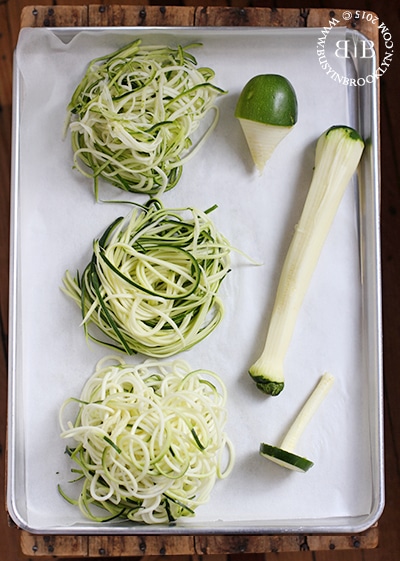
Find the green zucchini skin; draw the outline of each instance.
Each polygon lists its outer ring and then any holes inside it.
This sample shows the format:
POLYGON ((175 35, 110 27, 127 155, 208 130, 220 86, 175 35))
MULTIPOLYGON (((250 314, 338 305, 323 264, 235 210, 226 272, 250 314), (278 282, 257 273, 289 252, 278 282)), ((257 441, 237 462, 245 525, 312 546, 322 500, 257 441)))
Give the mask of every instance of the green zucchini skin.
POLYGON ((254 121, 266 124, 279 126, 290 127, 294 125, 297 121, 298 113, 298 106, 297 97, 294 88, 287 78, 277 74, 261 74, 250 79, 244 87, 238 100, 235 111, 235 117, 254 121))
POLYGON ((256 387, 264 393, 272 396, 276 396, 280 394, 284 388, 284 382, 279 382, 271 380, 261 380, 261 377, 257 378, 253 378, 256 382, 256 387))
POLYGON ((314 464, 314 463, 306 458, 299 456, 298 455, 275 446, 269 445, 270 444, 260 443, 260 455, 290 469, 297 471, 305 472, 309 470, 314 464))

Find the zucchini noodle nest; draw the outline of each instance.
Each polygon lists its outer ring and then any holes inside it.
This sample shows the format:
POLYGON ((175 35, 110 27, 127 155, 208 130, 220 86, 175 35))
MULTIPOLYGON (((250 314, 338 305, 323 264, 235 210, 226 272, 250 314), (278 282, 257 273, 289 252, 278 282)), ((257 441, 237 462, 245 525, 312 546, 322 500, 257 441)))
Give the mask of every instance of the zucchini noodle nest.
POLYGON ((203 212, 193 208, 177 209, 165 209, 158 200, 152 199, 144 206, 135 208, 125 219, 119 218, 108 227, 102 237, 94 241, 92 258, 81 276, 78 272, 75 278, 67 271, 64 277, 63 291, 75 300, 81 309, 86 336, 99 343, 121 351, 130 355, 139 352, 147 356, 166 357, 188 349, 203 339, 215 329, 224 315, 223 303, 217 293, 221 283, 229 270, 231 246, 209 218, 208 213, 213 209, 203 212), (100 339, 101 332, 107 337, 100 339))
POLYGON ((114 357, 106 357, 99 362, 94 373, 84 387, 79 400, 71 398, 65 401, 60 410, 61 438, 74 440, 74 446, 67 446, 67 452, 80 468, 72 470, 82 484, 78 499, 72 499, 59 487, 61 495, 71 503, 79 506, 83 514, 94 521, 101 522, 119 517, 148 524, 171 523, 183 516, 194 516, 196 507, 207 502, 217 478, 227 477, 233 467, 234 455, 232 444, 224 431, 227 418, 226 401, 226 389, 220 378, 212 372, 200 370, 192 371, 188 364, 180 359, 168 363, 150 359, 140 365, 129 365, 114 357), (80 404, 75 422, 63 422, 66 407, 72 402, 80 404), (104 517, 97 506, 109 512, 104 517))
POLYGON ((183 162, 190 158, 215 127, 218 119, 218 112, 214 99, 227 92, 211 83, 215 71, 204 67, 197 68, 197 61, 186 49, 179 46, 175 49, 164 46, 142 46, 139 39, 111 54, 92 60, 82 80, 76 89, 67 108, 69 116, 67 124, 70 128, 74 155, 74 167, 87 177, 93 178, 95 195, 97 199, 99 177, 119 188, 127 191, 154 194, 168 190, 176 185, 181 175, 183 162), (214 118, 194 149, 192 145, 191 137, 210 108, 214 110, 214 118))

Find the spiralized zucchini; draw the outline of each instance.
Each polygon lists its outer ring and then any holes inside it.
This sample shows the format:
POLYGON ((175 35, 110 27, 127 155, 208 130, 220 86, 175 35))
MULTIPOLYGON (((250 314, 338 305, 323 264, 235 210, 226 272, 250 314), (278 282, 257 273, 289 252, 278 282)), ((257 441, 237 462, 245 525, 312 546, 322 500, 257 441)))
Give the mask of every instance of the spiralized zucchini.
POLYGON ((63 289, 81 307, 85 332, 87 336, 97 342, 130 354, 139 352, 147 356, 166 357, 188 349, 209 335, 222 320, 224 308, 221 298, 217 295, 221 282, 229 271, 231 246, 225 237, 219 233, 207 214, 213 209, 204 212, 194 208, 167 209, 155 198, 142 207, 136 206, 125 219, 119 218, 109 226, 101 238, 94 241, 92 258, 81 276, 78 272, 74 278, 66 271, 63 289), (97 327, 106 337, 101 339, 97 327))
POLYGON ((208 501, 216 480, 227 476, 233 467, 234 453, 232 444, 224 430, 227 419, 226 388, 216 373, 193 369, 184 361, 161 362, 151 358, 139 365, 129 365, 114 357, 107 357, 98 363, 94 373, 85 385, 78 401, 71 398, 65 401, 60 410, 61 438, 73 439, 75 445, 66 447, 69 454, 79 467, 73 470, 82 484, 78 500, 70 498, 59 485, 60 493, 70 502, 78 506, 86 517, 99 522, 119 517, 149 524, 170 523, 184 516, 194 516, 196 507, 208 501), (72 402, 79 403, 79 411, 74 422, 65 422, 66 408, 72 402), (101 516, 97 506, 109 512, 101 516))
POLYGON ((145 46, 137 40, 117 51, 91 61, 82 80, 76 89, 68 106, 69 119, 74 155, 74 165, 83 175, 93 178, 95 195, 97 199, 99 176, 118 188, 128 191, 155 194, 168 190, 176 185, 181 175, 183 162, 194 155, 191 137, 206 114, 213 108, 214 116, 208 128, 196 145, 196 150, 215 127, 218 119, 218 110, 215 104, 216 97, 227 92, 211 83, 215 75, 212 69, 203 67, 197 68, 197 61, 186 49, 199 45, 194 44, 187 47, 145 46))

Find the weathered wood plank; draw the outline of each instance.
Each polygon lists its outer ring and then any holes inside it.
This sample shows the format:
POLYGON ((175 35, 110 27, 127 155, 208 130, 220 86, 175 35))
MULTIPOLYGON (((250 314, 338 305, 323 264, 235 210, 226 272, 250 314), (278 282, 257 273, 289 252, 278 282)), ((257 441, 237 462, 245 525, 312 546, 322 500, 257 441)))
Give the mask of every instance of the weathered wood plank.
POLYGON ((1 242, 0 249, 0 314, 1 328, 0 333, 2 349, 2 353, 6 353, 8 328, 8 284, 9 208, 10 199, 8 186, 11 170, 10 162, 11 156, 11 150, 10 146, 11 134, 12 90, 12 75, 13 53, 8 46, 12 40, 9 27, 6 8, 5 4, 0 4, 0 51, 2 58, 2 63, 0 67, 0 168, 2 172, 0 196, 0 238, 1 242))
POLYGON ((360 550, 377 548, 379 536, 378 524, 371 528, 359 534, 351 535, 237 535, 204 535, 192 536, 150 535, 127 536, 109 535, 67 536, 46 536, 32 535, 25 531, 21 531, 21 547, 25 555, 46 556, 44 555, 95 557, 110 557, 184 555, 230 555, 299 552, 303 551, 360 550))
POLYGON ((88 557, 88 536, 71 536, 67 535, 63 536, 51 535, 46 536, 30 534, 21 530, 21 549, 24 554, 31 557, 55 556, 84 557, 88 557))
POLYGON ((94 535, 90 535, 88 541, 88 553, 89 557, 94 557, 98 556, 109 557, 146 556, 169 555, 191 555, 195 553, 194 536, 161 535, 131 536, 118 536, 110 535, 106 536, 94 535))
MULTIPOLYGON (((378 24, 372 23, 373 19, 362 18, 356 17, 356 10, 330 9, 310 9, 307 18, 307 27, 321 27, 319 28, 329 27, 329 21, 332 20, 340 21, 337 26, 347 27, 363 33, 367 38, 373 41, 377 52, 379 49, 379 33, 378 24), (353 14, 351 19, 346 20, 342 17, 344 12, 353 14)), ((371 17, 375 15, 373 12, 364 12, 371 14, 371 17)))
POLYGON ((11 40, 10 30, 7 24, 7 12, 5 4, 0 4, 0 51, 2 54, 2 63, 0 66, 0 108, 6 105, 11 105, 12 95, 12 82, 10 78, 12 74, 12 51, 9 47, 11 40))
POLYGON ((304 27, 305 23, 303 15, 303 10, 297 9, 283 9, 238 7, 234 8, 209 6, 196 9, 196 26, 255 26, 278 27, 304 27))
POLYGON ((378 524, 376 524, 364 532, 356 534, 334 535, 309 535, 307 538, 307 544, 310 549, 314 551, 321 550, 325 551, 334 550, 349 550, 372 549, 378 547, 379 543, 379 531, 378 524))
POLYGON ((212 554, 216 552, 231 554, 296 552, 305 551, 365 549, 377 547, 379 535, 378 526, 377 524, 364 532, 353 535, 310 535, 306 534, 292 535, 243 535, 223 536, 219 535, 205 536, 198 536, 196 539, 196 550, 198 554, 212 554))
POLYGON ((94 27, 103 26, 145 26, 149 25, 154 26, 193 26, 194 18, 195 8, 191 7, 177 6, 150 6, 143 2, 141 5, 90 5, 88 11, 88 19, 89 25, 94 27))
MULTIPOLYGON (((1 241, 0 250, 0 312, 1 324, 0 337, 1 353, 7 353, 9 298, 8 290, 9 276, 9 229, 10 223, 9 219, 10 199, 10 194, 9 190, 4 186, 0 190, 0 237, 1 241)), ((11 149, 10 145, 11 135, 11 114, 12 110, 11 105, 7 104, 0 107, 0 168, 3 174, 1 178, 2 184, 6 186, 11 174, 11 149)))
POLYGON ((289 552, 302 551, 302 545, 306 540, 305 536, 295 535, 232 535, 209 535, 205 536, 198 536, 196 539, 196 550, 199 555, 209 555, 217 552, 229 554, 247 554, 289 552))
POLYGON ((88 23, 88 9, 86 5, 68 6, 63 6, 25 6, 22 11, 21 16, 21 27, 61 27, 65 26, 72 27, 86 26, 88 23))

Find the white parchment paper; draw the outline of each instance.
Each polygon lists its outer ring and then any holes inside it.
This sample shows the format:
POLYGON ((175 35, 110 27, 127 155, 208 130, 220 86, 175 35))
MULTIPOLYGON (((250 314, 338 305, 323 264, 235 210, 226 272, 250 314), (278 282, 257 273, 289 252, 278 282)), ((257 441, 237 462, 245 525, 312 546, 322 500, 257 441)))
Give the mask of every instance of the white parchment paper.
MULTIPOLYGON (((63 529, 87 523, 76 508, 66 503, 56 491, 59 483, 68 491, 71 465, 64 453, 65 443, 59 437, 58 413, 61 403, 70 396, 78 396, 83 385, 106 350, 86 342, 80 324, 80 309, 59 290, 65 270, 82 270, 90 258, 92 241, 118 216, 128 213, 126 206, 95 203, 91 182, 72 169, 70 138, 62 139, 66 107, 90 60, 139 37, 151 43, 186 44, 199 39, 204 45, 194 52, 200 65, 212 66, 216 73, 215 83, 230 92, 218 100, 220 120, 216 130, 193 160, 186 164, 179 185, 163 196, 164 206, 194 205, 204 209, 218 203, 213 219, 233 245, 263 263, 257 267, 238 254, 233 255, 232 270, 220 290, 227 310, 222 325, 208 338, 183 356, 196 368, 205 367, 221 374, 229 391, 229 433, 236 450, 236 465, 230 477, 216 484, 209 504, 198 509, 195 519, 179 523, 211 529, 216 525, 269 526, 318 525, 320 520, 332 520, 367 514, 371 507, 370 437, 368 427, 368 396, 363 368, 357 190, 354 184, 348 188, 328 238, 302 308, 285 364, 286 386, 280 397, 266 397, 258 391, 246 371, 261 352, 282 263, 311 180, 316 139, 332 124, 353 124, 357 114, 348 89, 330 79, 321 69, 316 52, 318 30, 143 30, 70 30, 59 36, 47 29, 23 29, 18 42, 16 61, 21 80, 18 104, 20 109, 18 211, 19 339, 17 343, 21 382, 15 410, 22 420, 24 479, 15 500, 29 529, 63 529), (299 119, 295 128, 277 149, 261 177, 254 169, 239 124, 232 114, 239 94, 248 79, 259 73, 280 73, 291 81, 298 95, 299 119), (329 371, 337 378, 333 389, 300 440, 297 452, 315 461, 315 466, 306 474, 288 472, 258 455, 260 441, 278 444, 323 371, 329 371)), ((114 188, 102 185, 100 196, 104 199, 128 198, 114 188)), ((346 74, 345 60, 336 67, 346 74)))

